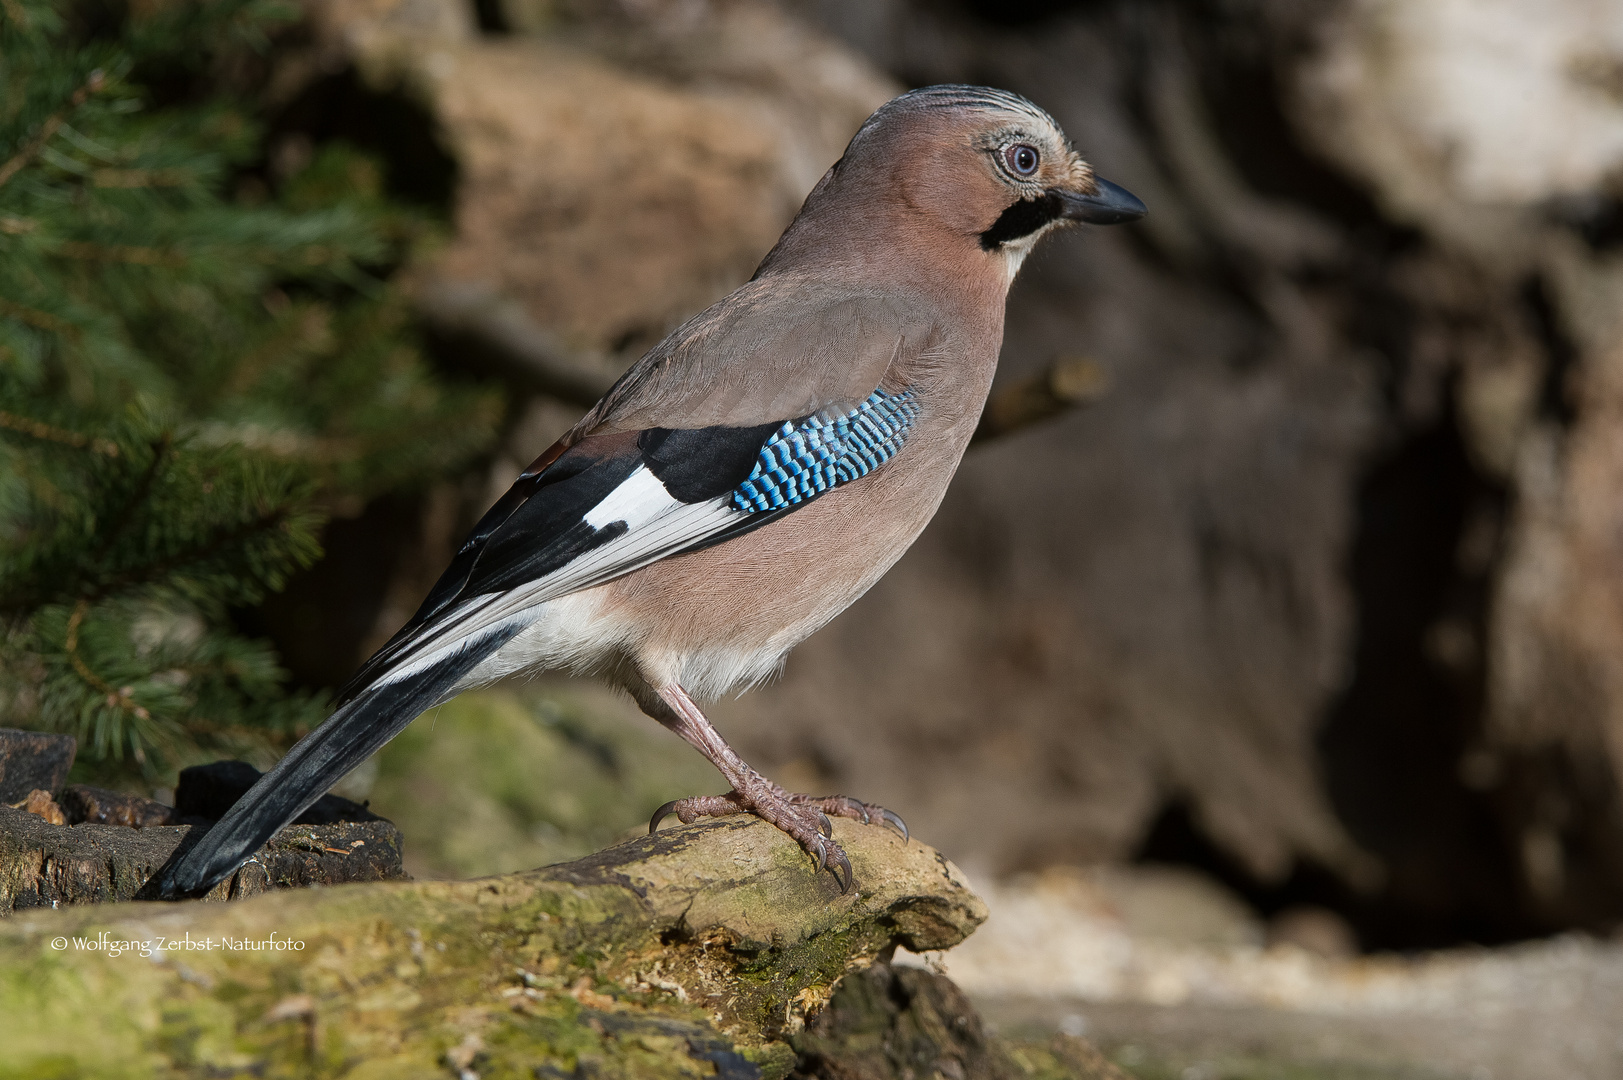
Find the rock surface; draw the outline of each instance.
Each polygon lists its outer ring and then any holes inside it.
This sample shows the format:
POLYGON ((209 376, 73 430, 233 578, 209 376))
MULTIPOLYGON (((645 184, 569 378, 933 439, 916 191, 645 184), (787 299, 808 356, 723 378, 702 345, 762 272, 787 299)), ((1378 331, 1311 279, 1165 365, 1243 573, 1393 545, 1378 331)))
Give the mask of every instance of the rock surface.
POLYGON ((123 792, 117 792, 89 785, 75 784, 64 788, 58 800, 67 824, 86 824, 113 825, 139 829, 154 826, 180 824, 178 810, 155 800, 123 792))
MULTIPOLYGON (((130 901, 184 841, 194 826, 157 826, 142 828, 104 824, 55 825, 23 810, 0 807, 0 917, 23 909, 130 901)), ((403 878, 399 831, 387 821, 288 826, 275 835, 253 858, 207 896, 219 900, 255 895, 269 890, 358 881, 377 881, 403 878)))
MULTIPOLYGON (((181 769, 175 791, 175 814, 182 819, 218 820, 260 779, 261 771, 244 761, 227 760, 181 769)), ((325 794, 300 813, 293 823, 307 825, 327 825, 343 822, 365 822, 382 820, 365 806, 333 794, 325 794)))
POLYGON ((885 830, 839 821, 833 826, 855 865, 857 888, 842 896, 831 875, 815 873, 799 848, 770 825, 743 818, 672 829, 572 863, 505 877, 466 882, 384 883, 262 896, 237 904, 144 904, 20 914, 0 926, 0 1069, 132 1075, 340 1072, 350 1076, 420 1074, 639 1077, 710 1075, 783 1077, 796 1061, 786 1039, 827 1002, 837 980, 896 947, 944 949, 964 939, 984 917, 984 908, 949 862, 917 841, 906 845, 885 830))
POLYGON ((28 797, 15 807, 52 825, 67 825, 68 819, 61 806, 50 795, 45 789, 34 789, 29 793, 28 797))
POLYGON ((418 878, 463 879, 504 874, 574 860, 644 832, 651 812, 670 799, 715 789, 715 769, 685 743, 643 716, 629 700, 588 684, 574 683, 564 689, 548 683, 549 692, 494 690, 464 694, 414 721, 374 758, 379 770, 368 794, 371 805, 401 828, 407 872, 418 878))
POLYGON ((27 798, 33 790, 43 790, 53 796, 61 790, 75 757, 76 741, 72 736, 0 728, 0 804, 16 804, 27 798))
POLYGON ((299 70, 353 64, 374 91, 402 91, 425 105, 458 169, 455 239, 423 275, 425 288, 477 285, 520 302, 531 318, 578 349, 603 352, 640 350, 747 277, 860 122, 897 88, 856 56, 762 0, 734 0, 722 5, 567 3, 547 17, 519 15, 516 20, 551 32, 495 37, 474 34, 460 0, 385 0, 371 4, 310 5, 321 60, 299 70))
POLYGON ((881 964, 846 977, 827 1009, 791 1040, 801 1059, 794 1075, 805 1080, 910 1080, 915 1077, 972 1078, 976 1080, 1010 1080, 1041 1075, 1068 1080, 1128 1080, 1125 1074, 1084 1041, 1062 1034, 1044 1042, 1011 1045, 988 1035, 968 998, 946 977, 922 969, 881 964))

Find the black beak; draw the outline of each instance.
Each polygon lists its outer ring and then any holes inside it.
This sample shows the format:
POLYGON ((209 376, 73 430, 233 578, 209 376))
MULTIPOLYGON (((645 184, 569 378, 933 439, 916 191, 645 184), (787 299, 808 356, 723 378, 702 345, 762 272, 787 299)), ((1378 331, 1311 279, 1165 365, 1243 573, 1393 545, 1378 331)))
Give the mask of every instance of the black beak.
POLYGON ((1051 189, 1059 197, 1063 210, 1061 216, 1066 219, 1101 225, 1119 224, 1135 221, 1145 216, 1147 209, 1142 201, 1121 187, 1096 176, 1097 194, 1085 195, 1065 189, 1051 189))

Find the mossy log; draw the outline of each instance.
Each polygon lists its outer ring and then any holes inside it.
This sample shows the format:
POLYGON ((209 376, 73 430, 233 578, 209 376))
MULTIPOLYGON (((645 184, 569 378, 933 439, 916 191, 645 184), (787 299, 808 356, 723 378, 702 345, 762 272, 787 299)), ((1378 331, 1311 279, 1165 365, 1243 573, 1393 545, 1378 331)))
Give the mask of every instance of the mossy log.
POLYGON ((501 877, 462 882, 388 882, 275 892, 232 903, 135 903, 23 912, 0 924, 0 1076, 321 1076, 604 1077, 783 1077, 795 1064, 788 1039, 827 1001, 840 978, 903 945, 915 950, 950 948, 984 919, 986 910, 951 863, 931 849, 878 828, 838 820, 834 827, 855 868, 856 887, 846 895, 778 830, 742 817, 675 828, 571 863, 501 877))

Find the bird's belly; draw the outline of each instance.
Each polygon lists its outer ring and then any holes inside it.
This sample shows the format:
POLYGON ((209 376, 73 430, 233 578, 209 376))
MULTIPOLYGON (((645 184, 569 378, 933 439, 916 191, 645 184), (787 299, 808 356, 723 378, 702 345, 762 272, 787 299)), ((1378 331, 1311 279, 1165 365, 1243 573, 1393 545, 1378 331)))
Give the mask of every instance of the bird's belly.
POLYGON ((605 585, 605 615, 623 614, 631 622, 649 628, 631 654, 641 675, 650 682, 675 681, 697 699, 711 699, 764 680, 777 672, 789 651, 864 594, 907 549, 933 515, 957 459, 942 469, 909 469, 904 457, 897 457, 894 471, 880 470, 838 488, 781 519, 726 543, 658 562, 605 585))
MULTIPOLYGON (((460 693, 510 677, 556 670, 602 677, 631 689, 632 681, 658 681, 674 659, 678 679, 701 686, 728 688, 757 684, 777 672, 788 649, 819 626, 781 628, 763 640, 748 640, 747 635, 722 634, 687 640, 673 659, 662 644, 665 634, 651 634, 621 605, 610 603, 610 585, 603 585, 547 602, 532 610, 533 623, 465 676, 451 692, 460 693)), ((687 621, 695 612, 665 612, 662 622, 687 621)))
POLYGON ((473 669, 456 687, 455 693, 515 675, 561 669, 583 674, 600 674, 612 669, 625 651, 630 627, 606 611, 604 587, 600 586, 548 601, 531 610, 532 621, 524 630, 473 669))

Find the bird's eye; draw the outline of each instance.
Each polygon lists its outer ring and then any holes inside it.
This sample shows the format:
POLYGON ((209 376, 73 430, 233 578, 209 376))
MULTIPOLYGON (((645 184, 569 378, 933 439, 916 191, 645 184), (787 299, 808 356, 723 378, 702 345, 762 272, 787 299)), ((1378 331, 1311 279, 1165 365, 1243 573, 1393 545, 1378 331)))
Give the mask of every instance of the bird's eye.
POLYGON ((1033 174, 1036 170, 1040 160, 1038 151, 1032 146, 1025 144, 1016 144, 1006 148, 1003 152, 1004 159, 1009 169, 1019 176, 1025 177, 1033 174))

